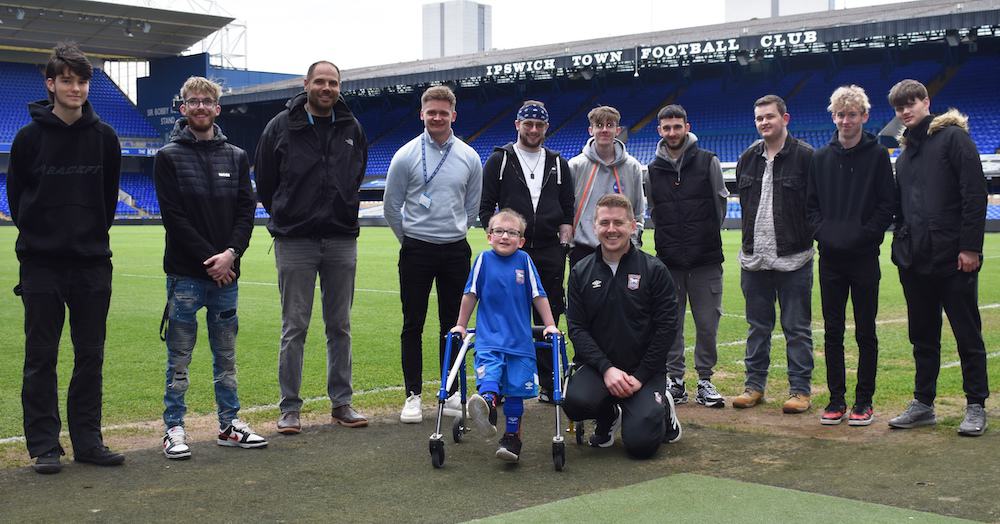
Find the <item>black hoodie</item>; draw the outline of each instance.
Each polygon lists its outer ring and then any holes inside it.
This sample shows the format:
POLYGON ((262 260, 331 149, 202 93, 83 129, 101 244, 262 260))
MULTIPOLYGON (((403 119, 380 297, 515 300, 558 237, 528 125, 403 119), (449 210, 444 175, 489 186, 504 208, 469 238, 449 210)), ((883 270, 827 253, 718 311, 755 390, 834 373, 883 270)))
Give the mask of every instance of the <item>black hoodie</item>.
POLYGON ((538 248, 559 245, 559 225, 572 225, 575 198, 572 178, 567 162, 556 152, 544 147, 545 160, 542 172, 543 178, 537 209, 533 204, 526 180, 512 142, 500 147, 496 147, 484 166, 483 187, 479 217, 484 230, 497 209, 510 208, 521 214, 526 219, 525 248, 538 248))
POLYGON ((42 100, 28 105, 32 121, 16 134, 11 149, 7 188, 12 218, 19 231, 15 248, 19 261, 55 266, 105 263, 111 256, 108 231, 113 222, 118 199, 121 158, 120 146, 116 132, 99 118, 88 101, 84 102, 81 118, 68 125, 54 114, 52 102, 42 100))
POLYGON ((260 201, 271 217, 267 227, 272 236, 320 238, 338 236, 357 237, 359 233, 358 216, 360 203, 359 190, 366 170, 368 146, 366 134, 341 96, 334 105, 332 127, 323 135, 311 124, 309 115, 305 109, 307 94, 303 92, 290 99, 283 110, 268 123, 257 146, 255 166, 257 193, 260 201))
POLYGON ((815 236, 821 256, 878 256, 884 233, 892 221, 895 195, 893 172, 888 152, 871 133, 864 132, 858 144, 848 150, 842 146, 836 131, 829 144, 814 152, 807 188, 807 217, 816 232, 815 236))
MULTIPOLYGON (((155 160, 155 185, 166 235, 163 266, 165 273, 209 280, 203 261, 229 248, 241 255, 247 248, 252 230, 256 204, 249 174, 249 161, 245 151, 229 143, 218 126, 214 125, 214 137, 210 140, 199 141, 188 126, 186 117, 176 122, 168 144, 158 151, 155 160)), ((233 270, 239 276, 239 259, 234 263, 233 270)))

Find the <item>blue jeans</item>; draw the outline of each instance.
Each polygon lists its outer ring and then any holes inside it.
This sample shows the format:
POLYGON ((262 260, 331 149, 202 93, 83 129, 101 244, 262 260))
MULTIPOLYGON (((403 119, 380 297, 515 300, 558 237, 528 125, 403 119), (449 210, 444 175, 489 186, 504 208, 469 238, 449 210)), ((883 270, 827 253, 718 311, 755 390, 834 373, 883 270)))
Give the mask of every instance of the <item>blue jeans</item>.
POLYGON ((813 274, 813 266, 811 261, 799 269, 788 272, 770 270, 758 271, 741 270, 741 286, 745 297, 747 321, 749 325, 745 359, 746 375, 745 386, 758 391, 765 391, 770 360, 771 337, 775 324, 775 299, 780 306, 781 326, 785 336, 789 387, 791 393, 810 394, 813 365, 811 322, 811 305, 813 274))
POLYGON ((235 353, 235 343, 238 330, 237 306, 238 296, 237 282, 219 288, 214 281, 171 275, 167 275, 169 321, 166 333, 167 359, 164 421, 167 428, 183 424, 183 418, 186 412, 184 397, 189 385, 188 372, 197 335, 197 312, 205 306, 210 347, 213 354, 214 391, 217 404, 220 427, 226 427, 236 417, 240 407, 237 392, 235 353))

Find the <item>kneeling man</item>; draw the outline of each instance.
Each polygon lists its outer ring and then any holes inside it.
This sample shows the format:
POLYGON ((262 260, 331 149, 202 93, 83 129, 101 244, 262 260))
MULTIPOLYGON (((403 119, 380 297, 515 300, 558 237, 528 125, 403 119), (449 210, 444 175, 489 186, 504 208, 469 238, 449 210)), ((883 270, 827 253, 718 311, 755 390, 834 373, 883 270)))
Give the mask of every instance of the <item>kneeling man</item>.
POLYGON ((630 201, 620 194, 607 194, 598 201, 594 225, 599 244, 597 251, 581 260, 572 270, 569 280, 567 318, 570 338, 574 346, 576 371, 569 380, 563 408, 571 420, 597 419, 596 430, 590 441, 592 447, 611 447, 619 427, 625 449, 634 458, 647 458, 655 454, 661 442, 673 442, 680 438, 680 430, 665 381, 667 349, 676 335, 677 297, 670 274, 663 262, 633 246, 631 238, 637 227, 630 201))

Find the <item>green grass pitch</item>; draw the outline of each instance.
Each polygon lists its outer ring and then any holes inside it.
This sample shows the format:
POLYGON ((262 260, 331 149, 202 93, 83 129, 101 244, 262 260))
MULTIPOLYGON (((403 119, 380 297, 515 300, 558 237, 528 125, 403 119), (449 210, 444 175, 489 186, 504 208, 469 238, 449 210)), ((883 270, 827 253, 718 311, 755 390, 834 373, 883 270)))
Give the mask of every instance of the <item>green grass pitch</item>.
MULTIPOLYGON (((106 426, 161 418, 166 348, 157 335, 165 298, 165 283, 162 268, 163 231, 161 226, 117 226, 112 229, 114 276, 104 369, 104 422, 106 426)), ((371 227, 362 229, 354 305, 352 317, 355 403, 368 408, 394 406, 402 401, 400 361, 399 336, 402 321, 398 292, 398 244, 388 228, 371 227)), ((256 227, 250 248, 244 256, 240 287, 238 355, 240 397, 243 407, 272 405, 278 401, 277 368, 280 309, 270 237, 264 227, 256 227)), ((0 439, 22 435, 20 396, 23 355, 23 308, 11 291, 18 279, 18 265, 13 250, 16 228, 0 226, 0 363, 0 439)), ((906 333, 905 306, 895 269, 883 253, 879 318, 880 358, 876 406, 882 409, 898 409, 911 397, 913 365, 906 333)), ((746 329, 736 256, 739 246, 739 231, 723 232, 725 255, 724 315, 720 327, 716 384, 726 396, 742 391, 742 359, 746 329)), ((1000 235, 988 234, 985 245, 986 262, 981 275, 979 300, 994 392, 1000 382, 1000 273, 994 266, 1000 257, 1000 235)), ((190 415, 214 413, 210 355, 202 316, 187 398, 190 415)), ((325 341, 317 292, 313 321, 307 343, 302 396, 306 399, 325 396, 325 341)), ((942 404, 964 405, 954 341, 945 323, 939 391, 942 404)), ((813 287, 813 319, 816 365, 813 376, 814 404, 821 408, 826 399, 818 284, 813 287)), ((424 380, 436 380, 436 307, 432 299, 425 331, 424 380)), ((783 339, 774 338, 769 395, 778 398, 787 387, 783 339)), ((63 405, 72 367, 72 351, 67 323, 63 335, 59 367, 60 394, 63 405)), ((853 392, 853 371, 857 361, 852 329, 847 332, 848 390, 853 392)), ((474 254, 486 248, 484 232, 476 228, 469 235, 474 254)), ((694 328, 688 315, 686 345, 692 347, 694 328)), ((326 410, 330 406, 324 402, 311 402, 308 409, 326 410)), ((435 386, 427 386, 425 397, 432 396, 435 386)), ((957 424, 956 417, 945 418, 945 424, 957 424)))

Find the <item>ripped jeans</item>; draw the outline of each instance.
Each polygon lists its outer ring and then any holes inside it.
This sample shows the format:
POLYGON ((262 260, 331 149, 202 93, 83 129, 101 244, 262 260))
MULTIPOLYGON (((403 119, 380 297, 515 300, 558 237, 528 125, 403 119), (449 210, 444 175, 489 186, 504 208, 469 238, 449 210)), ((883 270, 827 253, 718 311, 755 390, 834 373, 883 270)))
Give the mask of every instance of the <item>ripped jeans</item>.
POLYGON ((235 343, 238 330, 237 306, 238 296, 237 282, 219 288, 214 281, 171 275, 167 275, 169 321, 166 333, 167 359, 164 421, 167 428, 183 424, 186 407, 184 397, 189 385, 189 368, 197 335, 197 323, 196 314, 203 306, 206 310, 207 324, 210 347, 213 355, 213 381, 220 428, 226 428, 236 416, 240 408, 237 392, 235 353, 235 343))

